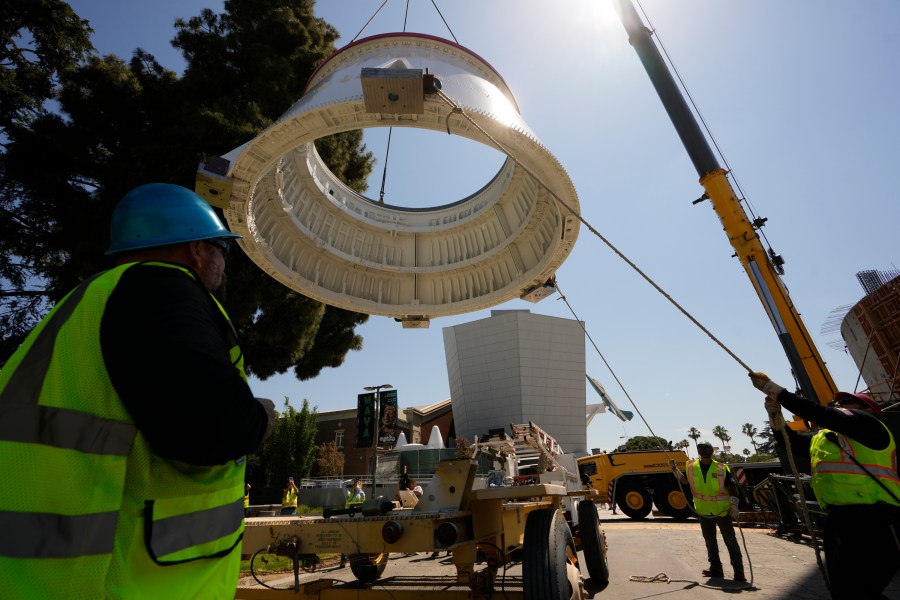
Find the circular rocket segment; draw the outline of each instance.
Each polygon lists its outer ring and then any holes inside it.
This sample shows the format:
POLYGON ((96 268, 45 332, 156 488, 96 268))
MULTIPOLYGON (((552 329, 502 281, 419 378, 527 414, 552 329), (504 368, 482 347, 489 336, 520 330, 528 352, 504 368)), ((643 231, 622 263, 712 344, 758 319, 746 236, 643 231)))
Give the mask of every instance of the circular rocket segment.
MULTIPOLYGON (((431 318, 480 310, 520 297, 536 301, 548 293, 548 283, 571 251, 579 231, 577 195, 567 173, 522 119, 512 94, 501 77, 480 57, 453 42, 425 35, 404 33, 375 36, 350 44, 327 59, 312 76, 301 99, 260 135, 225 156, 231 192, 224 214, 232 231, 244 236, 239 245, 258 266, 289 288, 328 304, 363 313, 393 317, 411 327, 425 327, 431 318), (316 153, 314 140, 339 132, 376 127, 413 127, 460 135, 504 152, 508 156, 497 174, 477 192, 453 203, 427 208, 408 208, 378 203, 351 190, 334 176, 316 153), (423 85, 429 74, 439 81, 435 86, 423 85), (458 107, 450 106, 437 89, 458 107)), ((435 182, 423 180, 417 186, 424 206, 435 182)))

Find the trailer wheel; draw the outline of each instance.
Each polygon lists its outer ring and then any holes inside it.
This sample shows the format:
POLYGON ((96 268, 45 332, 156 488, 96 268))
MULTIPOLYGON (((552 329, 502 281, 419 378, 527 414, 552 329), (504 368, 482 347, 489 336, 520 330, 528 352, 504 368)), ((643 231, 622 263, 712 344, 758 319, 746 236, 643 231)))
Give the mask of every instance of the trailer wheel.
POLYGON ((620 483, 616 492, 617 499, 616 502, 618 506, 628 517, 638 520, 644 519, 652 511, 651 497, 649 492, 639 483, 620 483))
POLYGON ((569 526, 559 510, 551 508, 533 510, 528 515, 524 532, 522 569, 523 575, 523 588, 525 600, 570 600, 584 598, 580 575, 577 565, 577 553, 569 526))
POLYGON ((596 506, 594 502, 584 500, 578 504, 579 534, 588 574, 593 582, 602 585, 607 585, 609 581, 609 570, 607 556, 607 545, 605 533, 601 528, 596 506))
POLYGON ((351 571, 358 581, 368 584, 373 583, 380 578, 386 567, 389 555, 388 553, 380 553, 376 554, 352 554, 348 556, 348 560, 351 571))
POLYGON ((675 519, 681 521, 686 520, 693 514, 685 495, 676 483, 668 482, 656 484, 653 496, 654 503, 662 513, 675 519))

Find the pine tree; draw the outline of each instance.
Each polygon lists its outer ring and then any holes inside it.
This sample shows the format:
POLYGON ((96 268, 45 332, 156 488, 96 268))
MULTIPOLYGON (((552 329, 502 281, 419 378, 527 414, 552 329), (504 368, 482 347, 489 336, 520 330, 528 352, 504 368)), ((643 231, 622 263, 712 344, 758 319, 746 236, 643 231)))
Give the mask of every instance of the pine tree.
MULTIPOLYGON (((182 77, 162 67, 153 56, 138 48, 129 61, 113 56, 84 58, 85 45, 73 44, 66 69, 52 74, 59 79, 58 114, 44 112, 8 131, 0 179, 0 366, 54 303, 86 277, 112 265, 104 253, 109 241, 109 219, 116 202, 130 189, 147 182, 172 182, 192 188, 197 166, 205 156, 220 155, 251 139, 296 101, 314 67, 333 52, 337 34, 333 27, 314 16, 312 0, 229 0, 222 15, 206 9, 198 16, 178 22, 174 45, 181 50, 188 64, 182 77)), ((265 274, 241 252, 233 252, 227 264, 228 296, 222 299, 238 331, 248 372, 262 379, 291 370, 299 380, 316 376, 323 368, 340 366, 348 352, 363 347, 355 330, 368 316, 324 305, 292 291, 265 274)), ((316 145, 333 172, 358 191, 363 191, 374 160, 361 144, 361 133, 357 130, 318 141, 316 145)), ((42 103, 47 96, 33 91, 32 103, 42 103)), ((89 34, 86 23, 74 17, 70 21, 89 34)), ((45 22, 37 21, 35 27, 51 27, 45 22)))

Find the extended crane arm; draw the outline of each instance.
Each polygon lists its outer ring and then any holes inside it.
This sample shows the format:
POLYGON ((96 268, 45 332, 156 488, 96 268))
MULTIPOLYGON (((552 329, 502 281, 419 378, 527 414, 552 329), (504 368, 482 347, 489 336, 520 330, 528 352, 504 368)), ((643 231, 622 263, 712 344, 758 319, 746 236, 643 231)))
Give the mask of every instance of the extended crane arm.
POLYGON ((727 172, 720 166, 712 149, 654 42, 650 30, 645 27, 630 0, 616 0, 616 8, 629 36, 629 41, 635 49, 678 133, 700 177, 699 181, 719 218, 732 246, 751 281, 773 325, 804 395, 825 404, 832 400, 836 387, 780 277, 775 264, 763 245, 753 223, 748 217, 731 186, 727 172))

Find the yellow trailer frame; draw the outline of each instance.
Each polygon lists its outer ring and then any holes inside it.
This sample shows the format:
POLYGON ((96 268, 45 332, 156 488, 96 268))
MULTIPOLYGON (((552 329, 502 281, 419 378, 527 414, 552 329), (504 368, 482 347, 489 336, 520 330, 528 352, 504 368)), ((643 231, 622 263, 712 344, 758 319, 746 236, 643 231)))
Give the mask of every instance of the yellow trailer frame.
MULTIPOLYGON (((571 520, 572 516, 562 511, 564 498, 589 494, 591 490, 567 490, 565 486, 551 483, 472 489, 476 466, 473 460, 464 459, 442 462, 415 508, 403 509, 378 500, 366 501, 359 510, 363 514, 322 517, 260 517, 247 519, 241 554, 251 555, 263 549, 293 558, 295 566, 295 594, 324 600, 343 598, 420 598, 439 592, 443 598, 480 598, 489 596, 496 588, 498 569, 510 562, 510 553, 523 548, 529 514, 545 509, 542 522, 550 518, 571 520), (391 553, 399 553, 450 551, 456 571, 455 578, 387 579, 375 587, 365 586, 379 579, 391 553), (349 584, 327 577, 301 583, 296 575, 298 562, 318 555, 338 553, 349 556, 353 573, 359 581, 349 584), (484 568, 476 571, 476 564, 484 564, 484 568)), ((576 556, 583 542, 577 528, 570 545, 560 554, 571 597, 581 597, 584 593, 576 556)), ((238 587, 236 599, 249 600, 284 597, 284 590, 238 587)), ((524 598, 521 582, 513 582, 510 589, 504 585, 504 595, 509 598, 524 598)), ((594 543, 602 536, 597 521, 594 543)), ((605 535, 601 540, 605 567, 605 535)))

